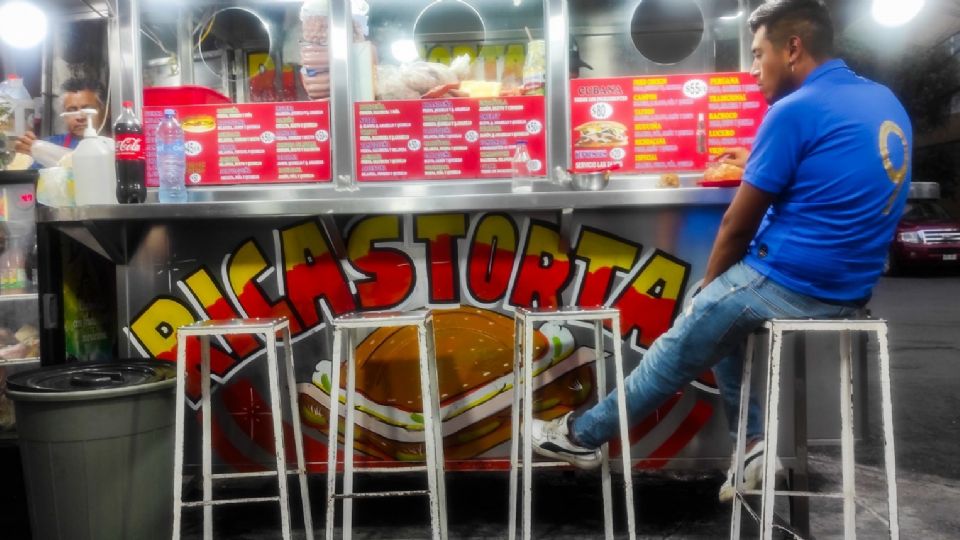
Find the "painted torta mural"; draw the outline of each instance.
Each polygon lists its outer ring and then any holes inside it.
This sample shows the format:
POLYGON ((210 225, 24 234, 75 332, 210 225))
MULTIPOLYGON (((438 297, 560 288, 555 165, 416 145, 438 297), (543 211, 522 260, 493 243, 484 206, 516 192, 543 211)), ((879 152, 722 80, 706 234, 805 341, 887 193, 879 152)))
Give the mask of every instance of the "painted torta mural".
MULTIPOLYGON (((447 214, 358 216, 340 225, 342 236, 315 218, 275 228, 266 243, 260 234, 244 239, 226 253, 207 253, 185 269, 182 263, 170 294, 152 295, 123 330, 131 345, 145 357, 176 361, 176 328, 199 320, 241 317, 287 317, 291 323, 298 374, 297 386, 307 454, 313 470, 324 470, 328 406, 335 395, 345 402, 344 388, 335 393, 330 384, 329 333, 324 331, 332 317, 356 311, 434 309, 437 360, 445 454, 451 468, 502 468, 507 461, 513 382, 513 312, 516 307, 611 306, 620 309, 623 344, 629 370, 655 338, 671 326, 688 288, 692 265, 675 256, 597 228, 579 226, 566 250, 557 224, 520 213, 447 214)), ((356 450, 361 460, 397 462, 423 459, 423 435, 414 329, 377 329, 359 341, 356 350, 358 365, 356 450)), ((215 445, 220 460, 238 469, 258 469, 273 447, 263 381, 254 360, 263 356, 264 344, 250 336, 227 336, 214 342, 211 359, 216 388, 215 445)), ((596 397, 592 328, 575 324, 542 326, 536 334, 534 403, 537 416, 549 419, 590 404, 596 397)), ((663 439, 636 465, 659 466, 682 449, 708 423, 713 411, 709 380, 690 388, 700 393, 663 439)), ((682 392, 632 429, 631 440, 639 441, 661 422, 680 401, 682 392)), ((194 402, 198 394, 199 341, 188 342, 188 390, 194 402)))

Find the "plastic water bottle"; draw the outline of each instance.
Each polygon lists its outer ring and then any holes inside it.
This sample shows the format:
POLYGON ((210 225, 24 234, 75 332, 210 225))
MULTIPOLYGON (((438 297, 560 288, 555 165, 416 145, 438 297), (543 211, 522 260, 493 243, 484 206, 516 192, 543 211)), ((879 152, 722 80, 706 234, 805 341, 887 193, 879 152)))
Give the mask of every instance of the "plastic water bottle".
POLYGON ((518 193, 522 193, 531 192, 533 187, 533 178, 530 173, 529 165, 530 159, 526 141, 522 140, 517 142, 512 161, 512 178, 511 191, 518 193))
POLYGON ((165 119, 156 128, 156 145, 157 167, 159 179, 159 202, 164 203, 187 203, 187 194, 185 185, 186 159, 184 144, 184 134, 177 120, 175 111, 167 108, 164 112, 165 119))

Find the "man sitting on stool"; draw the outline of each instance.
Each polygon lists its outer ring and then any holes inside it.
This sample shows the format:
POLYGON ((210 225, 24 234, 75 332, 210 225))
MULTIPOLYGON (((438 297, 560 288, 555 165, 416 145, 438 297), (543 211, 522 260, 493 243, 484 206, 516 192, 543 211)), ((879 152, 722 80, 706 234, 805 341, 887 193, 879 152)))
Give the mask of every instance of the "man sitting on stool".
MULTIPOLYGON (((845 318, 866 304, 881 273, 889 245, 909 191, 912 132, 908 115, 889 89, 854 74, 842 60, 833 58, 833 26, 827 8, 819 0, 777 0, 760 5, 751 15, 753 65, 751 71, 770 106, 758 132, 751 155, 739 148, 721 160, 746 166, 742 183, 722 220, 708 263, 701 291, 672 327, 655 341, 625 383, 629 422, 638 423, 682 387, 711 366, 715 371, 729 426, 737 426, 743 344, 748 335, 769 319, 845 318)), ((533 450, 587 469, 599 464, 599 447, 618 432, 617 395, 613 392, 595 406, 576 417, 573 413, 549 422, 533 422, 533 450)), ((749 406, 745 484, 749 490, 758 487, 763 469, 762 425, 758 403, 753 399, 749 406)), ((733 499, 732 467, 720 492, 722 502, 733 499)))

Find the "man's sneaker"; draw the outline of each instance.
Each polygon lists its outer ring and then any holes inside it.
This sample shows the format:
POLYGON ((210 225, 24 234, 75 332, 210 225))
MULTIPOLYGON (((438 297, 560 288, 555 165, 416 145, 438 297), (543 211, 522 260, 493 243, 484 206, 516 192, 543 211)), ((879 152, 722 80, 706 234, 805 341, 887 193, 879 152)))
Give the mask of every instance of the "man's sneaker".
MULTIPOLYGON (((753 442, 747 449, 744 462, 744 490, 755 490, 761 486, 764 464, 764 445, 762 439, 753 442)), ((734 459, 729 469, 726 478, 719 491, 719 501, 723 503, 732 501, 735 495, 735 475, 736 463, 734 459)), ((781 461, 777 458, 775 470, 777 477, 783 469, 781 461)))
POLYGON ((534 419, 531 427, 532 437, 532 450, 540 455, 561 460, 579 468, 587 470, 594 469, 599 466, 601 462, 599 449, 591 449, 577 445, 570 439, 568 423, 572 413, 563 416, 548 422, 542 420, 534 419))

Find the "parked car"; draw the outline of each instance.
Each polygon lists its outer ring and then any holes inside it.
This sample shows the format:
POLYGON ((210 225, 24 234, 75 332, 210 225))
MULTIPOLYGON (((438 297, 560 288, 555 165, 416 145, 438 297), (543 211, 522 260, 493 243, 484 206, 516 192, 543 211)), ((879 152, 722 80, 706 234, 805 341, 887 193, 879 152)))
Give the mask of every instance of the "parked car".
POLYGON ((907 269, 924 268, 941 268, 945 267, 960 268, 960 221, 949 213, 936 199, 914 199, 907 202, 903 216, 898 224, 885 267, 885 275, 895 275, 907 269))

